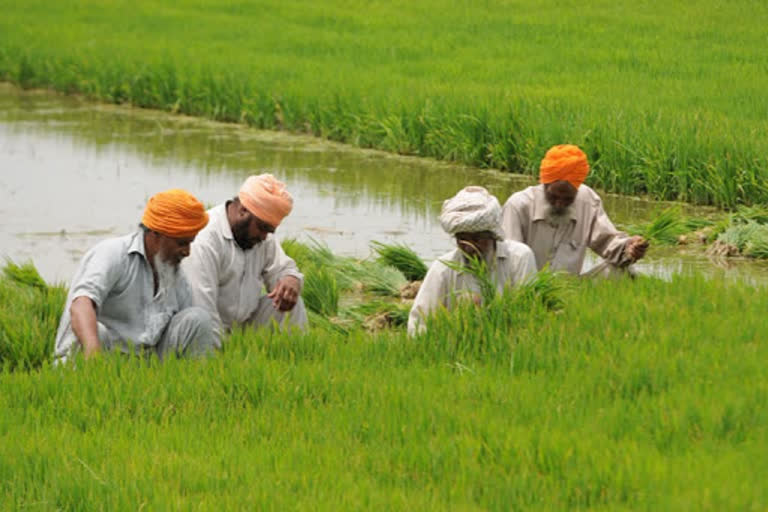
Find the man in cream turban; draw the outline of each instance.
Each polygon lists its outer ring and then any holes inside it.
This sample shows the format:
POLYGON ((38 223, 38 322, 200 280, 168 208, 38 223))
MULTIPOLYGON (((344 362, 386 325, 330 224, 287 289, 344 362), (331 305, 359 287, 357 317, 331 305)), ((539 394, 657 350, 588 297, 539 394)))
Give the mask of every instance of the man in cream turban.
POLYGON ((461 190, 452 198, 443 203, 440 219, 443 229, 456 239, 457 248, 433 262, 420 288, 410 312, 408 323, 408 332, 411 336, 425 329, 424 318, 438 307, 452 308, 459 296, 468 294, 476 301, 480 301, 480 286, 475 277, 469 273, 456 271, 455 266, 466 264, 468 256, 484 261, 498 290, 502 291, 504 287, 519 284, 537 271, 533 252, 523 243, 503 240, 501 228, 501 208, 497 199, 481 186, 470 186, 461 190))
POLYGON ((138 232, 121 237, 102 241, 86 253, 73 279, 58 330, 55 347, 55 358, 61 362, 82 350, 87 359, 103 350, 114 350, 127 353, 156 354, 162 359, 168 355, 187 356, 201 356, 220 346, 210 315, 201 308, 193 306, 191 291, 183 275, 178 271, 181 260, 189 255, 190 246, 196 235, 209 221, 202 204, 185 190, 173 189, 154 195, 147 203, 138 232))
POLYGON ((532 249, 539 269, 549 264, 551 270, 563 270, 575 275, 581 274, 586 250, 588 247, 605 260, 598 268, 610 271, 624 268, 643 257, 648 246, 647 242, 640 236, 631 237, 616 229, 604 211, 600 197, 584 183, 589 171, 587 156, 575 145, 559 145, 551 148, 546 154, 540 165, 540 184, 513 194, 503 206, 503 227, 506 238, 524 243, 532 249))
POLYGON ((196 304, 207 310, 214 318, 219 332, 230 330, 234 324, 257 326, 269 325, 274 321, 283 326, 291 325, 305 330, 307 323, 307 314, 300 296, 303 278, 294 261, 285 254, 274 233, 282 221, 292 211, 293 201, 284 184, 268 174, 249 177, 243 184, 237 196, 209 210, 210 222, 201 232, 192 246, 191 256, 184 263, 183 268, 192 286, 196 304))

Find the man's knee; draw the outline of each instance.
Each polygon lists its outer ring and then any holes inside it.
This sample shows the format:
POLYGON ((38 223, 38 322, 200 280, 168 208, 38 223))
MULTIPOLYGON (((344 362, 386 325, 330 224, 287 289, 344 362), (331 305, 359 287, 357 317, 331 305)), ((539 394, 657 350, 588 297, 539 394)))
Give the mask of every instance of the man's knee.
POLYGON ((179 312, 174 318, 178 331, 185 334, 189 341, 188 350, 194 353, 207 351, 220 348, 220 340, 212 317, 209 312, 202 308, 197 306, 187 308, 179 312))

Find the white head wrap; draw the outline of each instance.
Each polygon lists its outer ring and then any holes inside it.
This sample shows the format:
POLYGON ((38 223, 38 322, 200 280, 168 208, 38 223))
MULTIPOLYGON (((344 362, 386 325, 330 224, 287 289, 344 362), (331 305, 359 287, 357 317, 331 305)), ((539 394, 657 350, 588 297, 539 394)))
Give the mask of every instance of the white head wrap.
POLYGON ((440 220, 443 229, 452 236, 458 233, 474 233, 488 231, 493 233, 499 241, 504 238, 501 228, 501 208, 498 200, 483 187, 479 186, 468 186, 461 190, 453 197, 443 202, 440 220))

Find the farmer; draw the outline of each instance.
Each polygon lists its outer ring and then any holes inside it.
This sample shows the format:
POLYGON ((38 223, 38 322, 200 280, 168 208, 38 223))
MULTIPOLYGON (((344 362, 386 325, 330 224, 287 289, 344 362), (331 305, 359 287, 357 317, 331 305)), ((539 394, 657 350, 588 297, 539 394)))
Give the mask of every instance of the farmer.
POLYGON ((519 284, 537 271, 533 253, 526 245, 513 241, 503 240, 501 228, 501 208, 497 199, 481 186, 470 186, 461 190, 452 198, 443 203, 440 221, 444 230, 456 239, 457 248, 433 262, 414 301, 408 320, 408 334, 413 335, 425 329, 425 317, 440 306, 451 309, 460 297, 468 296, 477 303, 481 303, 479 282, 472 274, 451 268, 469 263, 469 258, 475 258, 484 263, 499 291, 506 286, 519 284))
POLYGON ((180 261, 189 254, 190 246, 196 235, 208 223, 208 216, 200 202, 185 190, 173 189, 155 195, 148 201, 138 230, 132 234, 102 241, 88 251, 81 261, 72 283, 56 336, 55 353, 56 361, 64 361, 81 349, 87 359, 103 350, 113 350, 126 353, 156 354, 162 359, 168 355, 187 356, 201 356, 220 346, 210 315, 200 307, 193 307, 191 291, 179 268, 180 261))
POLYGON ((284 327, 294 326, 304 330, 307 325, 307 314, 300 294, 304 279, 293 259, 286 255, 274 234, 281 222, 292 210, 293 200, 282 183, 269 174, 247 177, 236 197, 209 210, 210 222, 201 232, 192 246, 191 255, 183 266, 192 286, 196 304, 210 312, 220 332, 231 329, 234 324, 246 324, 256 327, 270 324, 274 321, 284 327), (269 292, 263 295, 262 287, 269 292))
POLYGON ((615 228, 604 211, 600 197, 590 188, 583 183, 589 171, 587 156, 575 145, 558 145, 551 148, 546 154, 540 165, 540 184, 515 193, 505 203, 503 211, 503 228, 506 238, 524 243, 533 249, 538 270, 549 264, 551 270, 563 270, 575 275, 581 273, 587 247, 606 260, 597 267, 609 272, 622 269, 642 258, 649 244, 640 236, 631 237, 615 228))

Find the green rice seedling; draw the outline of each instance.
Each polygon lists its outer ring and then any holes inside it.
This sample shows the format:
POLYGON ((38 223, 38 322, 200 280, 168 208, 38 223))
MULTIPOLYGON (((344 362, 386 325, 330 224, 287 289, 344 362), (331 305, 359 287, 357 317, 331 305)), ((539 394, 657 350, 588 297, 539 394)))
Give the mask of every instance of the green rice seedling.
POLYGON ((719 5, 710 0, 680 21, 680 2, 669 2, 651 12, 635 2, 620 0, 613 11, 597 4, 565 6, 554 19, 531 0, 522 1, 521 9, 505 10, 498 1, 457 11, 446 1, 433 0, 406 5, 383 3, 369 13, 335 1, 324 4, 326 13, 274 1, 232 8, 209 1, 181 0, 177 9, 164 10, 153 23, 143 23, 142 14, 155 6, 146 0, 137 0, 133 12, 121 4, 84 0, 89 17, 53 9, 41 0, 8 5, 0 22, 0 77, 27 88, 45 87, 98 99, 247 124, 260 128, 290 130, 369 147, 536 175, 536 164, 550 145, 567 141, 583 145, 594 168, 587 182, 605 190, 733 207, 766 201, 767 151, 765 103, 761 92, 768 82, 761 50, 768 13, 745 0, 719 5), (266 10, 296 22, 288 28, 263 15, 266 10), (584 37, 584 26, 605 27, 599 38, 584 37), (483 46, 471 46, 478 26, 486 26, 483 46), (704 35, 723 44, 702 45, 693 34, 704 35), (510 87, 509 74, 528 78, 510 87), (728 58, 729 52, 744 56, 737 64, 728 58), (218 41, 215 45, 195 45, 189 41, 218 41), (648 26, 658 37, 649 45, 648 26), (261 55, 258 66, 253 66, 253 54, 261 55), (659 48, 677 48, 677 52, 660 52, 659 48), (564 55, 571 64, 559 66, 564 55), (734 74, 746 78, 734 84, 734 74), (248 38, 231 37, 247 31, 248 38))
POLYGON ((37 368, 52 357, 56 332, 65 301, 67 290, 62 286, 47 286, 31 263, 20 267, 8 261, 3 270, 3 278, 0 278, 0 366, 28 369, 37 368))
POLYGON ((446 266, 459 273, 465 273, 471 275, 477 280, 483 301, 487 303, 494 299, 497 294, 497 287, 489 268, 485 261, 482 258, 464 253, 464 261, 459 262, 445 261, 440 260, 446 266))
POLYGON ((761 259, 768 259, 768 226, 761 225, 761 227, 753 232, 745 244, 743 251, 744 256, 761 259))
POLYGON ((299 268, 300 269, 312 264, 315 263, 316 258, 313 257, 313 249, 306 244, 294 239, 287 239, 280 242, 281 246, 286 254, 288 256, 294 260, 299 268))
POLYGON ((410 309, 410 305, 401 303, 388 301, 374 300, 350 308, 350 312, 358 316, 361 325, 369 326, 371 330, 379 330, 383 328, 399 328, 407 325, 410 309))
POLYGON ((393 267, 401 271, 408 281, 418 281, 423 280, 428 269, 423 260, 412 250, 404 244, 385 244, 373 241, 372 246, 375 252, 379 254, 379 262, 393 267))
POLYGON ((672 245, 677 244, 680 236, 691 231, 691 230, 682 213, 680 207, 671 207, 663 210, 650 222, 641 226, 634 227, 630 227, 629 230, 632 234, 640 235, 649 241, 661 244, 672 245))
POLYGON ((753 222, 759 224, 768 224, 768 208, 760 205, 747 206, 741 205, 736 210, 732 217, 732 223, 746 223, 753 222))
POLYGON ((38 272, 33 263, 29 262, 19 265, 7 258, 6 264, 3 268, 3 273, 5 277, 21 285, 33 287, 43 291, 47 289, 47 285, 38 272))
POLYGON ((575 286, 573 278, 567 274, 554 272, 550 271, 547 265, 532 278, 525 282, 518 284, 514 292, 542 305, 549 311, 560 311, 565 307, 566 301, 566 296, 572 291, 575 286))
POLYGON ((718 236, 717 241, 724 244, 737 248, 739 252, 743 252, 748 241, 756 236, 756 235, 761 229, 759 224, 749 221, 751 222, 744 223, 732 224, 731 226, 718 236))
POLYGON ((304 272, 304 283, 302 292, 302 296, 308 309, 318 314, 329 317, 337 315, 339 306, 339 290, 334 273, 323 267, 311 267, 304 272))
POLYGON ((383 265, 374 261, 363 261, 356 267, 347 270, 358 280, 362 287, 362 291, 376 295, 381 295, 395 297, 399 297, 401 288, 407 284, 407 280, 402 273, 397 269, 388 265, 383 265))

